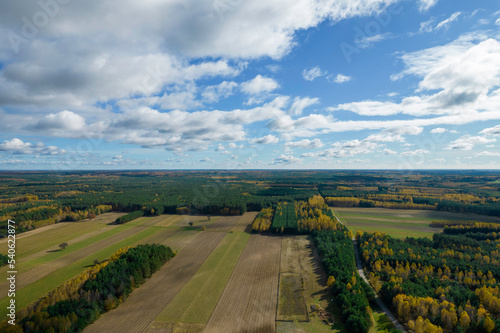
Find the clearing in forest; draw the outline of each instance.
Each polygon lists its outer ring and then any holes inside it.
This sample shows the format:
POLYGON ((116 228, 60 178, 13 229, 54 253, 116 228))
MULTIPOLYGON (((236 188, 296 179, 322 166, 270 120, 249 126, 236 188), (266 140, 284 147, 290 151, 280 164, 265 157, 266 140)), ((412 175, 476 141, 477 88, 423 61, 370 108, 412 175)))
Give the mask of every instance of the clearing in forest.
POLYGON ((277 320, 276 324, 277 332, 281 333, 296 332, 316 332, 320 333, 345 332, 344 328, 340 321, 340 317, 330 305, 328 301, 330 293, 326 284, 327 277, 321 265, 321 261, 309 236, 302 235, 298 236, 282 236, 281 264, 280 267, 281 274, 290 273, 295 276, 299 275, 303 281, 303 293, 308 313, 309 322, 300 321, 296 317, 293 322, 277 320), (317 306, 321 311, 315 312, 311 311, 311 306, 317 306), (331 325, 325 324, 325 319, 335 324, 332 329, 331 325), (334 317, 328 314, 334 311, 334 317))
MULTIPOLYGON (((354 234, 358 231, 365 232, 378 232, 385 233, 396 238, 404 238, 408 236, 415 237, 427 237, 431 238, 433 234, 441 232, 443 228, 430 227, 432 221, 438 221, 446 220, 455 221, 472 220, 482 218, 477 215, 461 214, 427 210, 407 210, 395 209, 373 208, 333 208, 334 213, 354 234)), ((486 217, 489 221, 492 217, 486 217)))

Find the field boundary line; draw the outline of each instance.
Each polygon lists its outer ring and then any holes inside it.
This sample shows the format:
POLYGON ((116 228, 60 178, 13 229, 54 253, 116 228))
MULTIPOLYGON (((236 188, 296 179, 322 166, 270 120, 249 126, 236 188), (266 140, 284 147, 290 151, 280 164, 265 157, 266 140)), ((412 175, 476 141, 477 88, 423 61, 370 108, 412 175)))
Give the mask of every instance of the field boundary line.
POLYGON ((232 278, 233 278, 234 273, 235 275, 236 268, 242 259, 242 255, 250 242, 249 243, 250 238, 245 245, 245 246, 242 251, 238 260, 236 263, 235 267, 230 275, 227 283, 217 301, 215 305, 214 310, 209 318, 207 322, 208 323, 212 317, 221 299, 223 294, 232 278))

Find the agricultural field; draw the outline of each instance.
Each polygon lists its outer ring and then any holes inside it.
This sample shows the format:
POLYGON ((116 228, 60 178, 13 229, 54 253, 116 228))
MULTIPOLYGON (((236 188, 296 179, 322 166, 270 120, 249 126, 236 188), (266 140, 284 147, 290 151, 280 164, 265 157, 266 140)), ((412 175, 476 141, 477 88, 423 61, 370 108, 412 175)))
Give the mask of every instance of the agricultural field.
POLYGON ((441 232, 443 228, 431 227, 432 221, 448 221, 452 222, 465 221, 473 221, 496 222, 500 221, 500 219, 495 217, 472 214, 463 214, 437 211, 427 210, 407 210, 395 209, 373 208, 345 208, 337 207, 332 209, 337 216, 354 234, 358 231, 365 232, 378 232, 385 233, 396 238, 404 238, 408 236, 415 237, 425 237, 432 238, 432 234, 441 232))
MULTIPOLYGON (((326 332, 332 329, 317 318, 309 320, 310 304, 323 303, 327 309, 326 279, 307 236, 282 237, 274 235, 249 234, 249 229, 258 212, 251 212, 238 216, 214 216, 164 215, 149 217, 141 217, 125 224, 114 224, 115 219, 124 213, 106 213, 91 221, 60 223, 26 232, 20 235, 18 243, 30 249, 21 252, 18 265, 17 306, 24 307, 32 303, 92 265, 97 260, 101 262, 122 247, 156 243, 169 246, 178 254, 166 264, 118 307, 102 315, 97 321, 86 328, 85 332, 121 331, 158 332, 239 332, 246 328, 253 332, 275 332, 277 323, 276 318, 278 309, 279 281, 287 281, 287 275, 292 276, 292 293, 306 285, 302 293, 299 318, 305 319, 300 325, 314 327, 326 332), (68 244, 63 250, 57 245, 63 242, 68 244)), ((6 294, 8 287, 7 283, 1 283, 0 290, 6 294)), ((0 300, 2 309, 6 309, 8 299, 4 298, 0 300)), ((1 310, 3 316, 6 310, 1 310)))
MULTIPOLYGON (((373 176, 371 186, 358 186, 359 179, 341 175, 326 179, 322 172, 307 180, 294 179, 278 173, 262 173, 263 181, 251 182, 248 175, 239 178, 231 174, 223 176, 229 189, 237 189, 243 193, 237 201, 232 203, 234 192, 220 201, 210 199, 202 205, 190 205, 187 191, 180 190, 181 181, 174 181, 162 175, 138 177, 130 182, 137 186, 157 183, 158 194, 149 193, 148 188, 134 203, 126 197, 128 176, 103 177, 107 187, 101 188, 110 201, 96 202, 94 192, 80 196, 75 190, 54 196, 51 185, 41 185, 46 194, 26 195, 16 192, 13 198, 0 199, 4 218, 22 217, 25 228, 17 235, 16 252, 16 307, 21 309, 44 297, 85 270, 107 264, 108 258, 121 249, 144 244, 161 244, 171 248, 175 255, 117 306, 109 306, 95 322, 85 328, 85 332, 158 332, 181 333, 216 332, 353 332, 374 333, 394 330, 389 318, 369 299, 369 287, 360 286, 359 279, 348 266, 353 262, 351 238, 358 231, 384 233, 398 240, 411 237, 438 238, 455 232, 455 227, 470 228, 473 221, 500 222, 500 217, 443 211, 453 209, 472 212, 457 204, 481 200, 485 211, 497 197, 494 187, 487 190, 491 197, 484 197, 477 184, 467 184, 475 194, 452 193, 446 197, 448 201, 423 203, 417 194, 429 195, 429 200, 437 199, 443 189, 427 189, 383 187, 379 178, 373 176), (393 207, 424 205, 422 210, 355 207, 328 207, 327 193, 335 204, 384 205, 393 207), (353 183, 330 184, 340 179, 353 183), (352 314, 346 309, 356 309, 352 314), (314 182, 322 183, 315 188, 314 182)), ((7 315, 9 283, 0 280, 0 315, 7 315)), ((194 177, 189 191, 206 186, 207 176, 201 173, 194 177)), ((466 236, 496 240, 499 233, 495 232, 466 236)), ((81 190, 96 177, 89 175, 85 179, 76 177, 81 190)), ((497 254, 493 253, 483 261, 497 262, 497 254)), ((0 247, 7 249, 7 238, 2 238, 0 247)), ((2 266, 0 273, 6 275, 9 268, 2 266)), ((32 176, 32 184, 38 184, 38 176, 32 176)), ((372 276, 372 280, 379 290, 379 281, 372 276)), ((17 182, 12 181, 12 192, 17 182)))
MULTIPOLYGON (((217 216, 208 221, 206 216, 187 216, 163 215, 155 217, 144 217, 126 224, 118 225, 112 223, 124 213, 105 213, 90 221, 60 223, 37 229, 19 235, 16 246, 19 250, 17 256, 17 294, 16 298, 18 308, 24 307, 36 300, 93 264, 95 260, 103 261, 121 247, 150 243, 160 243, 171 246, 174 251, 179 251, 196 238, 201 232, 202 224, 208 229, 217 222, 217 216), (59 244, 64 242, 68 244, 64 249, 59 248, 59 244), (192 228, 186 221, 194 221, 192 228)), ((7 295, 8 283, 1 281, 0 288, 1 295, 7 295)), ((6 305, 8 301, 7 297, 0 298, 0 304, 6 305)), ((5 275, 8 267, 4 266, 0 270, 5 275)), ((0 313, 5 316, 6 310, 3 305, 0 313)), ((0 245, 6 248, 6 238, 0 245)), ((241 227, 235 223, 233 227, 241 227)), ((232 218, 237 221, 240 217, 232 218)))
POLYGON ((330 306, 329 297, 329 293, 327 287, 327 277, 322 268, 319 257, 313 244, 308 236, 302 235, 300 236, 284 236, 282 240, 280 276, 291 276, 293 280, 300 280, 303 282, 302 289, 292 297, 280 293, 277 321, 277 332, 343 332, 343 327, 340 318, 330 306), (293 298, 292 302, 297 305, 299 312, 295 311, 290 318, 284 318, 280 315, 280 311, 287 307, 286 302, 293 298), (315 313, 311 312, 311 306, 318 306, 323 310, 329 310, 315 313), (333 324, 333 327, 324 323, 325 320, 333 324), (305 309, 301 306, 305 300, 305 309), (329 316, 332 311, 334 316, 329 316))

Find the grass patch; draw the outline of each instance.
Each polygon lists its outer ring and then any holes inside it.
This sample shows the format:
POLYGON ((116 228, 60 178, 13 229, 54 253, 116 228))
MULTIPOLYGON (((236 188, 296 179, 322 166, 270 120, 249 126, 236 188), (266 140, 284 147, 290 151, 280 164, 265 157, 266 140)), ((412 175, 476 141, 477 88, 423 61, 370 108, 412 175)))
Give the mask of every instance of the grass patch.
MULTIPOLYGON (((23 308, 44 296, 49 292, 61 285, 85 269, 87 266, 92 265, 95 259, 102 261, 109 257, 120 248, 127 246, 133 246, 144 238, 149 236, 162 229, 156 228, 148 228, 121 241, 107 247, 102 250, 61 269, 55 271, 26 287, 21 289, 16 292, 16 306, 18 310, 23 308)), ((10 298, 4 297, 0 302, 0 316, 5 317, 7 310, 6 308, 10 298)))
POLYGON ((462 214, 453 214, 445 212, 406 210, 374 209, 352 208, 336 208, 334 211, 340 219, 354 233, 359 232, 378 232, 387 234, 395 238, 403 239, 407 237, 424 237, 431 238, 434 233, 440 232, 443 228, 430 227, 429 224, 438 218, 448 217, 453 220, 463 218, 462 214))
POLYGON ((288 273, 280 273, 279 292, 277 320, 284 321, 291 321, 295 320, 302 321, 308 321, 308 313, 304 293, 303 281, 300 274, 288 273))
POLYGON ((374 311, 372 315, 373 323, 373 325, 370 330, 369 333, 380 333, 391 332, 396 329, 394 325, 384 312, 376 312, 374 311))
POLYGON ((174 323, 193 323, 204 324, 208 321, 238 261, 240 256, 248 241, 251 235, 244 233, 228 233, 191 279, 179 292, 158 316, 155 321, 174 323))
POLYGON ((161 243, 164 245, 171 247, 174 252, 178 252, 182 250, 182 248, 197 236, 202 231, 196 230, 195 231, 182 229, 181 230, 173 235, 163 242, 161 243))
POLYGON ((374 225, 373 227, 368 227, 348 226, 349 231, 350 230, 355 234, 357 231, 371 233, 377 232, 382 233, 389 235, 394 238, 401 239, 408 237, 426 237, 431 239, 435 231, 431 231, 429 232, 425 231, 421 231, 409 230, 402 228, 384 228, 378 227, 374 225))

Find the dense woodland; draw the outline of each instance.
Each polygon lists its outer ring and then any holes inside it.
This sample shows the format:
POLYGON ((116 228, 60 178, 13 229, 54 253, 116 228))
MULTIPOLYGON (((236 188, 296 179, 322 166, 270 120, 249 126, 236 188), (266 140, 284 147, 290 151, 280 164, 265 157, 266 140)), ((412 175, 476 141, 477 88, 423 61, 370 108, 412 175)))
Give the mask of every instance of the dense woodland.
POLYGON ((372 285, 387 304, 391 304, 399 319, 415 332, 500 332, 500 244, 497 235, 499 224, 475 223, 468 225, 446 226, 443 234, 435 234, 432 240, 425 238, 409 238, 398 240, 379 233, 357 235, 363 259, 370 273, 369 278, 372 285))
POLYGON ((331 210, 326 204, 322 196, 316 195, 306 201, 291 201, 279 202, 274 208, 265 208, 260 211, 252 225, 253 232, 265 232, 269 231, 284 234, 308 234, 315 230, 338 230, 339 224, 335 218, 331 210))
POLYGON ((367 333, 372 325, 370 302, 375 297, 371 289, 359 276, 356 269, 354 249, 350 233, 343 225, 339 230, 333 231, 317 231, 313 232, 313 239, 317 249, 322 259, 322 264, 328 276, 328 285, 332 287, 332 291, 335 297, 336 303, 340 308, 342 318, 349 332, 360 333, 367 333))
POLYGON ((175 255, 170 248, 162 245, 153 244, 151 245, 140 245, 131 249, 122 249, 113 255, 109 260, 88 269, 52 292, 46 297, 19 313, 17 326, 13 326, 5 323, 0 328, 2 332, 80 332, 88 325, 96 320, 101 314, 114 308, 125 300, 134 288, 138 287, 167 261, 175 255))
POLYGON ((123 224, 138 218, 142 216, 144 216, 144 211, 140 210, 138 210, 133 212, 132 212, 118 218, 115 221, 116 224, 123 224))
POLYGON ((500 216, 500 172, 455 171, 451 172, 439 171, 405 172, 389 171, 147 171, 141 172, 108 171, 104 172, 80 172, 62 173, 40 172, 0 172, 0 236, 6 236, 6 220, 11 219, 17 222, 17 233, 62 221, 76 221, 90 219, 104 212, 112 210, 127 212, 142 210, 145 215, 158 215, 164 213, 215 215, 237 215, 249 211, 258 211, 286 202, 306 201, 316 195, 321 195, 331 206, 346 206, 431 209, 458 212, 473 212, 482 214, 500 216))

